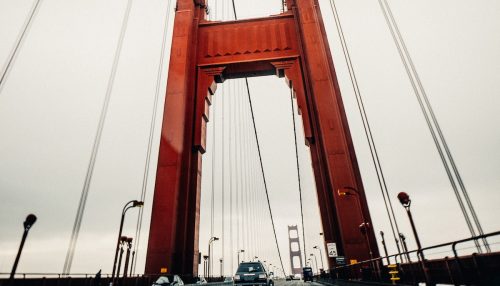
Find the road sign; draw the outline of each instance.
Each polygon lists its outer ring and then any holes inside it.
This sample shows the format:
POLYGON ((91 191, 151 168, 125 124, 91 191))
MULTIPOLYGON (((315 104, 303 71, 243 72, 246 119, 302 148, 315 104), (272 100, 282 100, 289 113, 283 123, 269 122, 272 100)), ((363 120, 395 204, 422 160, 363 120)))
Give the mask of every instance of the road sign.
POLYGON ((327 243, 327 249, 328 257, 337 257, 338 255, 336 244, 337 243, 327 243))
POLYGON ((345 257, 341 256, 340 257, 336 257, 336 263, 338 266, 343 265, 345 265, 345 257))

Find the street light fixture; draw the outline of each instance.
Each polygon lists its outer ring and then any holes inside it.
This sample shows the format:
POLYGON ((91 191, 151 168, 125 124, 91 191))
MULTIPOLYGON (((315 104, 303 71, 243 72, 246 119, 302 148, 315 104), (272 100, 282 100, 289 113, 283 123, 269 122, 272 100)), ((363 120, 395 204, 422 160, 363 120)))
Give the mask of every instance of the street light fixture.
POLYGON ((314 246, 313 249, 318 249, 320 253, 320 255, 322 266, 323 271, 324 269, 323 257, 321 249, 319 246, 314 246))
POLYGON ((238 264, 241 262, 243 261, 240 261, 240 253, 244 253, 246 251, 243 249, 237 251, 238 264))
POLYGON ((126 212, 131 208, 137 207, 141 207, 144 205, 144 201, 132 200, 128 202, 127 202, 123 208, 122 211, 119 230, 116 247, 113 265, 112 275, 111 280, 114 281, 115 274, 116 272, 116 266, 118 255, 119 248, 120 244, 120 238, 122 237, 122 233, 125 216, 126 212))
POLYGON ((37 218, 34 214, 29 214, 26 218, 24 222, 23 221, 24 230, 20 245, 16 257, 10 276, 9 281, 13 280, 18 264, 24 245, 26 239, 29 231, 32 226, 36 222, 37 218))
POLYGON ((420 255, 420 256, 424 261, 424 256, 423 252, 419 251, 422 249, 419 237, 414 223, 410 208, 411 204, 411 200, 408 194, 404 192, 400 192, 397 197, 400 202, 405 209, 408 215, 412 229, 416 242, 420 255))
POLYGON ((218 241, 220 239, 217 237, 211 237, 208 244, 208 258, 209 256, 208 263, 208 276, 210 277, 212 276, 211 271, 211 263, 212 259, 211 250, 211 245, 214 241, 218 241))

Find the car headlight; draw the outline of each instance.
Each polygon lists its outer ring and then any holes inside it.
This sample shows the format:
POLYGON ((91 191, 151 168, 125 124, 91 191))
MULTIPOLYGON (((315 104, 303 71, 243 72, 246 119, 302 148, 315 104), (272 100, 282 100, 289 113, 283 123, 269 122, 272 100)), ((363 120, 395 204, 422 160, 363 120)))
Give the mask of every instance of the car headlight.
POLYGON ((259 274, 258 278, 261 279, 265 279, 266 278, 266 274, 259 274))
POLYGON ((234 278, 236 280, 240 280, 240 275, 235 275, 234 278))

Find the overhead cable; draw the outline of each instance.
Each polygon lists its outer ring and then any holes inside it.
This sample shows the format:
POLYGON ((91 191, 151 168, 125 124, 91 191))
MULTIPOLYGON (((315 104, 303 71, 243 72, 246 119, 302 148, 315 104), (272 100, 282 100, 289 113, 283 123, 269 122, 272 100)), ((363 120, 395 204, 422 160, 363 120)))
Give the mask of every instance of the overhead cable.
POLYGON ((86 175, 80 198, 78 207, 68 248, 62 273, 66 275, 70 272, 76 245, 79 233, 84 212, 95 165, 96 159, 100 144, 105 121, 113 88, 124 39, 127 27, 133 0, 128 0, 124 15, 118 40, 114 56, 111 72, 109 78, 104 100, 101 110, 98 126, 94 140, 86 175))
MULTIPOLYGON (((166 11, 163 26, 163 30, 162 41, 158 66, 156 84, 149 130, 148 144, 146 153, 146 157, 143 174, 140 198, 144 202, 146 198, 147 191, 151 157, 151 153, 156 126, 156 120, 160 91, 163 91, 162 87, 162 78, 164 66, 165 50, 166 49, 167 37, 169 30, 171 7, 172 0, 169 0, 166 7, 166 11)), ((135 238, 136 242, 134 248, 134 254, 132 262, 133 266, 132 272, 135 273, 137 263, 138 253, 140 249, 140 241, 143 219, 143 214, 144 208, 139 208, 138 216, 136 225, 135 238)))
POLYGON ((5 80, 18 54, 20 48, 33 21, 34 17, 39 9, 40 4, 42 0, 35 0, 31 10, 28 15, 17 39, 5 64, 0 77, 0 91, 2 90, 5 80))
POLYGON ((334 0, 330 0, 330 5, 340 40, 344 57, 346 61, 352 86, 354 91, 358 109, 360 114, 366 139, 368 143, 372 161, 374 165, 379 186, 383 199, 386 211, 389 221, 391 229, 396 245, 398 253, 401 253, 398 237, 396 234, 400 233, 399 229, 385 179, 384 173, 380 161, 368 118, 359 86, 345 37, 336 6, 334 0))
MULTIPOLYGON (((273 231, 277 250, 281 266, 283 272, 285 272, 277 238, 275 225, 274 220, 272 213, 269 197, 267 186, 262 160, 259 141, 256 127, 254 114, 249 87, 248 80, 249 79, 245 78, 245 84, 249 102, 252 119, 253 126, 255 138, 257 146, 258 154, 263 181, 266 198, 269 212, 273 231)), ((237 15, 234 0, 231 0, 235 20, 237 20, 237 15)))
POLYGON ((298 152, 297 135, 295 115, 293 90, 292 86, 293 82, 290 85, 290 93, 291 109, 293 126, 294 140, 295 151, 296 163, 296 167, 298 182, 299 199, 300 205, 300 209, 302 229, 304 254, 304 264, 307 257, 306 244, 305 227, 304 222, 303 205, 301 180, 300 169, 299 156, 298 152))
MULTIPOLYGON (((480 236, 484 233, 482 228, 459 172, 436 117, 419 76, 417 72, 396 21, 395 20, 389 5, 387 1, 378 0, 379 5, 383 13, 385 20, 397 49, 414 92, 436 147, 461 210, 467 225, 472 236, 476 236, 476 232, 469 216, 468 211, 470 212, 480 236), (467 204, 466 208, 456 182, 449 165, 450 165, 457 180, 459 186, 467 204), (445 150, 443 153, 442 144, 445 150), (448 164, 447 158, 450 163, 448 164)), ((481 239, 488 253, 491 251, 486 238, 481 239)), ((478 253, 482 253, 481 247, 478 241, 474 240, 478 253)))

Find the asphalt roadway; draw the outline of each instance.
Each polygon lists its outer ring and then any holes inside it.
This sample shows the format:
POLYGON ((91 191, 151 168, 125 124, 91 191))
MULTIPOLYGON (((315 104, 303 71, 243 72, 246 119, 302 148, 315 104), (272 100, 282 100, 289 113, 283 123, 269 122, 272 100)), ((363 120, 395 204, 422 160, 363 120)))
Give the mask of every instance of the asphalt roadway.
POLYGON ((281 280, 275 280, 274 283, 275 286, 324 286, 326 285, 314 282, 305 282, 301 280, 295 280, 287 281, 283 280, 279 279, 281 280))

